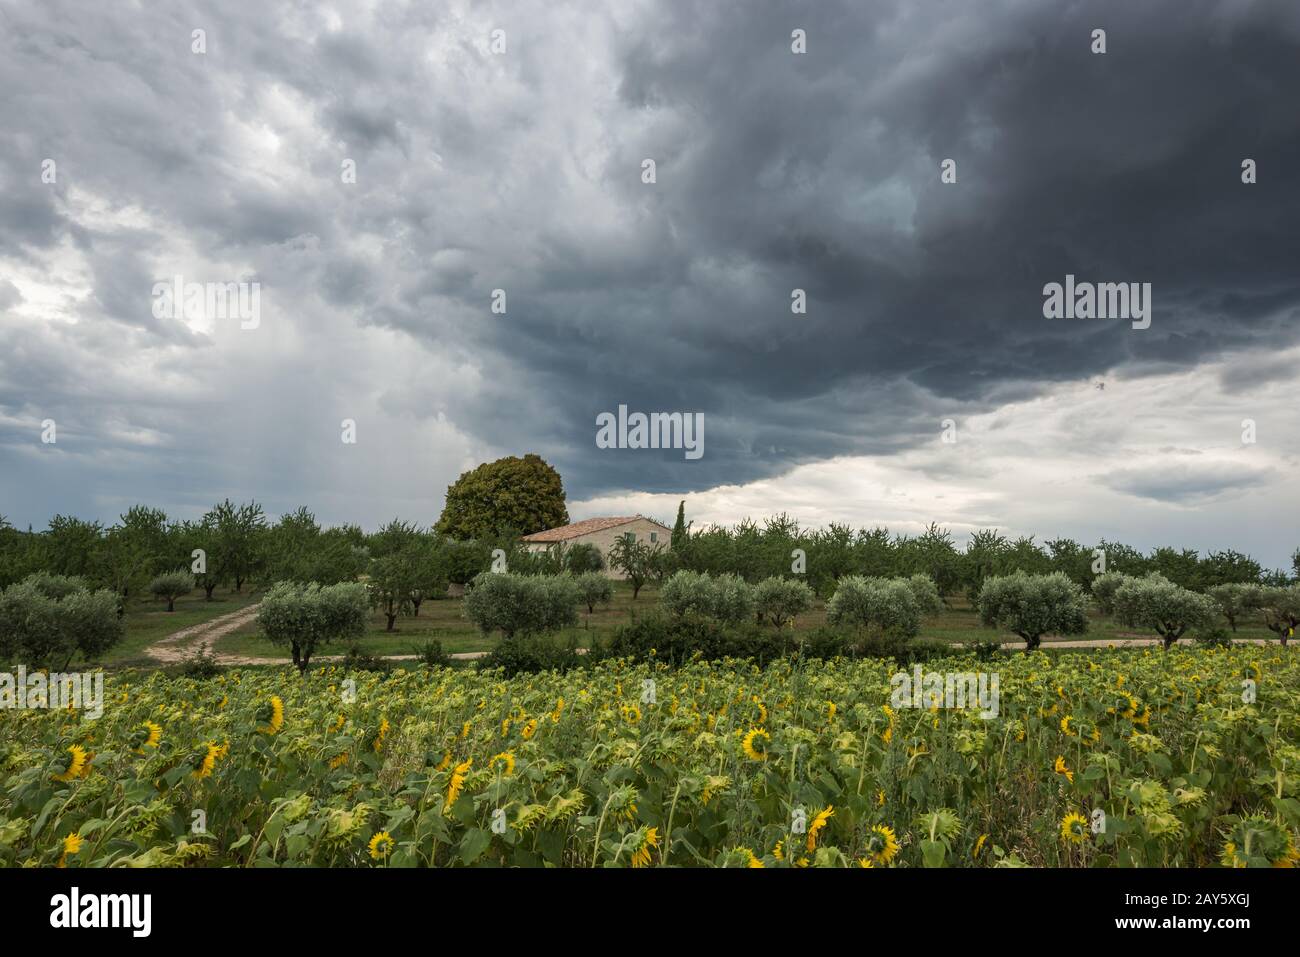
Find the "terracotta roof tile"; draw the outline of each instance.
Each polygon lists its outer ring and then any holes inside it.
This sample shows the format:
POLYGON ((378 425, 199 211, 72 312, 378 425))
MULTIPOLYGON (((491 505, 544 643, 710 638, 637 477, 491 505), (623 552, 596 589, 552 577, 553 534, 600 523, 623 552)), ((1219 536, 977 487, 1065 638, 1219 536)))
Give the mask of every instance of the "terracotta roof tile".
MULTIPOLYGON (((645 517, 633 514, 633 516, 601 517, 588 519, 560 527, 537 532, 523 537, 522 541, 545 543, 562 541, 636 521, 645 517)), ((651 519, 646 520, 661 524, 651 519)))

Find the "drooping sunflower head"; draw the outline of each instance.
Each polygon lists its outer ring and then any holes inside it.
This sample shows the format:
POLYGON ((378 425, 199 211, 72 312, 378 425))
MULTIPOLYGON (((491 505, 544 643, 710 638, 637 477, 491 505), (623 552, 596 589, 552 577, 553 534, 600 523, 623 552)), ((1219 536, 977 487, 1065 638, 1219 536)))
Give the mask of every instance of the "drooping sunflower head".
POLYGON ((144 721, 135 731, 129 740, 129 744, 137 754, 143 753, 145 748, 158 748, 162 733, 162 726, 152 721, 144 721))
POLYGON ((829 806, 817 813, 808 829, 806 844, 807 849, 810 853, 815 850, 820 833, 827 825, 834 812, 833 806, 829 806))
POLYGON ((1071 811, 1064 816, 1060 824, 1060 835, 1062 841, 1077 845, 1082 844, 1089 834, 1088 820, 1081 814, 1075 811, 1071 811))
POLYGON ((70 832, 61 842, 61 856, 56 866, 60 868, 66 867, 68 857, 79 853, 83 843, 83 839, 79 835, 74 832, 70 832))
POLYGON ((214 742, 209 741, 197 749, 191 756, 190 766, 195 778, 201 780, 211 776, 218 758, 222 757, 222 748, 214 742))
POLYGON ((372 836, 368 843, 369 856, 375 860, 384 860, 396 844, 388 831, 379 831, 372 836))
POLYGON ((284 721, 284 708, 282 700, 279 696, 272 696, 270 700, 258 710, 257 717, 262 724, 259 730, 268 734, 276 734, 282 729, 284 721))
POLYGON ((638 836, 636 848, 632 856, 632 868, 639 868, 650 865, 652 850, 658 847, 659 841, 656 827, 648 827, 638 836))
POLYGON ((490 764, 494 767, 501 766, 503 775, 507 777, 513 775, 515 768, 515 759, 513 755, 510 751, 504 751, 492 757, 490 764))
POLYGON ((463 790, 466 778, 473 762, 471 758, 455 766, 452 772, 444 806, 444 814, 449 813, 463 790))
POLYGON ((376 730, 374 738, 372 742, 372 749, 377 753, 382 751, 388 731, 390 730, 390 724, 386 718, 381 718, 380 724, 376 730))
POLYGON ((87 751, 79 745, 73 744, 66 749, 67 757, 63 763, 63 770, 52 774, 53 780, 65 783, 69 782, 81 776, 86 767, 87 761, 87 751))

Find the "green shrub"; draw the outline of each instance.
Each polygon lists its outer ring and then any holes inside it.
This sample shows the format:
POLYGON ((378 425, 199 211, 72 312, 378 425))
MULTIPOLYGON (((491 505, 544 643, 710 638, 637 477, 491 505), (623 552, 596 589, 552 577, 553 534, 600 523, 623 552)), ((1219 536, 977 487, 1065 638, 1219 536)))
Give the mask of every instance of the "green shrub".
POLYGON ((511 641, 503 641, 487 655, 477 661, 478 669, 501 669, 507 678, 523 673, 530 674, 553 671, 563 673, 600 659, 599 650, 588 650, 587 654, 580 654, 576 639, 572 637, 562 645, 552 637, 539 635, 526 635, 511 641))
POLYGON ((211 653, 206 642, 202 642, 192 654, 188 656, 173 670, 168 672, 169 676, 206 680, 219 676, 224 673, 225 669, 217 663, 215 656, 211 653))
POLYGON ((392 670, 393 666, 387 658, 364 651, 357 643, 352 643, 338 664, 342 669, 350 671, 362 671, 386 674, 392 670))
POLYGON ((596 546, 590 544, 580 543, 571 547, 566 555, 565 564, 566 570, 576 576, 580 576, 587 573, 598 573, 604 571, 605 563, 602 554, 596 546))
POLYGON ((427 668, 446 667, 452 666, 453 659, 443 649, 442 643, 438 640, 429 640, 413 649, 414 654, 421 665, 427 668))

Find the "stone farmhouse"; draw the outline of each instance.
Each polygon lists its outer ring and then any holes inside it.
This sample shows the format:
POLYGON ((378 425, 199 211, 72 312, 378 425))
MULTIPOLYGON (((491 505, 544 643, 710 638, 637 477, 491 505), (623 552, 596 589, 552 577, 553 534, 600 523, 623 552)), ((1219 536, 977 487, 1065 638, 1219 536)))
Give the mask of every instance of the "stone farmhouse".
POLYGON ((524 536, 522 541, 530 552, 540 552, 561 543, 569 547, 579 544, 595 545, 607 563, 605 574, 615 578, 623 578, 623 574, 608 567, 608 552, 617 539, 628 536, 651 545, 661 545, 665 551, 670 548, 671 529, 656 521, 639 515, 631 516, 593 518, 524 536))

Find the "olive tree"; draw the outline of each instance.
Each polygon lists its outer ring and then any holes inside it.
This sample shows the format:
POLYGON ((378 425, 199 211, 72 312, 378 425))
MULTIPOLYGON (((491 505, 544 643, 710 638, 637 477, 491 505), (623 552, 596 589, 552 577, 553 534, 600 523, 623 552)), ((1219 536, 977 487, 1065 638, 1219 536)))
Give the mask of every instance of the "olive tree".
POLYGON ((689 616, 710 617, 713 605, 712 598, 713 584, 709 574, 682 569, 676 572, 666 579, 659 593, 660 606, 676 617, 685 617, 689 616))
POLYGON ((1104 615, 1115 615, 1114 594, 1123 584, 1134 579, 1132 576, 1116 571, 1102 573, 1092 581, 1091 591, 1099 609, 1104 615))
POLYGON ((805 612, 812 606, 814 596, 811 588, 803 581, 773 576, 760 581, 754 588, 754 605, 759 622, 767 621, 778 628, 792 622, 796 616, 805 612))
POLYGON ((1156 631, 1167 650, 1190 629, 1207 629, 1216 623, 1220 608, 1210 596, 1185 589, 1155 572, 1142 578, 1125 582, 1115 591, 1113 599, 1116 617, 1121 623, 1156 631))
POLYGON ((193 574, 183 569, 165 572, 154 577, 149 583, 149 590, 155 597, 166 600, 167 604, 166 612, 173 612, 176 598, 190 593, 194 587, 195 579, 193 574))
POLYGON ((485 572, 475 577, 463 600, 463 614, 486 634, 499 629, 507 641, 519 633, 536 633, 556 630, 577 624, 577 607, 582 599, 579 587, 570 575, 548 576, 485 572))
POLYGON ((414 553, 410 549, 373 558, 369 563, 366 586, 370 607, 382 610, 387 620, 386 632, 394 632, 397 617, 402 614, 413 614, 414 606, 412 595, 420 586, 420 579, 414 553))
POLYGON ((1063 572, 1039 575, 1016 572, 1010 575, 988 578, 980 589, 977 604, 982 624, 1011 631, 1025 641, 1027 651, 1037 649, 1044 634, 1073 635, 1086 633, 1088 626, 1085 596, 1082 589, 1063 572))
POLYGON ((257 620, 266 638, 276 645, 290 647, 295 666, 304 674, 317 646, 338 640, 360 637, 365 634, 368 617, 369 602, 366 587, 360 583, 346 582, 322 587, 316 583, 279 582, 261 600, 257 620))
POLYGON ((1278 634, 1282 644, 1286 645, 1289 639, 1294 636, 1296 627, 1300 624, 1300 583, 1287 586, 1261 588, 1249 594, 1249 600, 1252 608, 1261 612, 1265 623, 1268 628, 1278 634))
POLYGON ((1230 625, 1232 631, 1237 631, 1237 619, 1258 609, 1261 590, 1259 585, 1244 583, 1225 583, 1207 589, 1206 593, 1217 605, 1221 613, 1230 625))
POLYGON ((938 588, 934 580, 930 576, 923 574, 914 574, 907 579, 907 583, 917 602, 918 608, 922 616, 936 615, 943 611, 944 605, 938 588))
POLYGON ((608 577, 597 571, 587 571, 575 576, 574 581, 580 596, 581 603, 587 606, 589 614, 594 612, 594 608, 597 603, 608 604, 612 599, 613 594, 612 583, 608 577))
POLYGON ((81 579, 40 573, 30 576, 0 592, 0 660, 23 660, 33 667, 66 668, 77 656, 86 661, 96 660, 123 637, 126 629, 118 614, 117 596, 109 589, 90 590, 81 579))
POLYGON ((918 635, 922 614, 914 592, 908 580, 901 578, 868 578, 860 576, 847 576, 840 580, 834 594, 826 604, 827 619, 832 625, 849 624, 862 629, 873 629, 884 635, 896 635, 908 638, 918 635))

